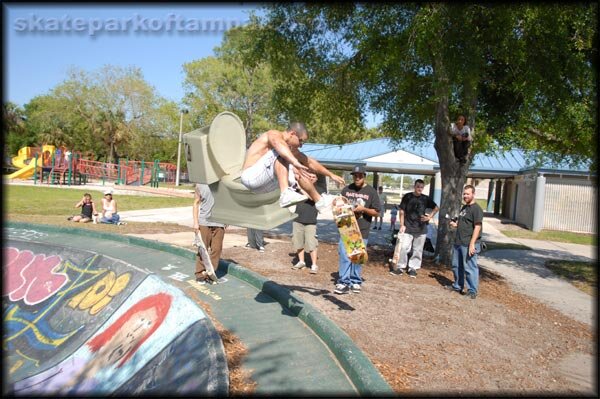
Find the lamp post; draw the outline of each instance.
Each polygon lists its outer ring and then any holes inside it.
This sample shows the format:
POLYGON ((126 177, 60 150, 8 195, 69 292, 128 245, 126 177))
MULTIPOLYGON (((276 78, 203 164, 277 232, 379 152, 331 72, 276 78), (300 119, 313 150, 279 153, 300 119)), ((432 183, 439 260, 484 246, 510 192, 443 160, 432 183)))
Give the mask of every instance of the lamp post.
POLYGON ((183 119, 183 115, 188 113, 188 109, 181 109, 180 112, 180 126, 178 144, 177 159, 176 174, 176 178, 175 185, 178 186, 180 185, 180 173, 181 153, 182 135, 183 119))

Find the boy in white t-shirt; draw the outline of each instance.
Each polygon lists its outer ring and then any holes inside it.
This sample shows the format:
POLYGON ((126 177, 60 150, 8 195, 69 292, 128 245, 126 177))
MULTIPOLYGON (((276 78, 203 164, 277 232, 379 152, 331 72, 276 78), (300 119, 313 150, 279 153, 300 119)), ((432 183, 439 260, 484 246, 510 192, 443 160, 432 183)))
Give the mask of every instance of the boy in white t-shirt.
POLYGON ((459 114, 456 123, 451 123, 451 135, 453 136, 453 140, 454 154, 458 161, 462 164, 466 163, 468 153, 470 145, 472 141, 472 136, 470 127, 465 123, 467 123, 465 115, 459 114))

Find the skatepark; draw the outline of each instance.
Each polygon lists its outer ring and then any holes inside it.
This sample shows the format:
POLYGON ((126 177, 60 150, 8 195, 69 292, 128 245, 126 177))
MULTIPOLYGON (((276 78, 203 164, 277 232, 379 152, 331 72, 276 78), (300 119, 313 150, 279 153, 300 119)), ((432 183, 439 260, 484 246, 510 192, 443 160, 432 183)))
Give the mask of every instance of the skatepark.
POLYGON ((253 370, 253 377, 258 384, 256 394, 294 393, 299 394, 329 393, 354 395, 392 392, 368 359, 336 325, 278 285, 238 265, 229 263, 220 266, 228 284, 200 285, 193 278, 194 253, 154 241, 110 234, 16 223, 6 227, 8 240, 4 251, 10 251, 8 270, 21 270, 26 282, 9 280, 10 301, 7 333, 9 345, 8 360, 11 370, 11 384, 15 394, 63 393, 128 394, 168 393, 222 396, 228 394, 228 371, 222 344, 203 308, 208 305, 216 318, 250 349, 244 366, 253 370), (120 352, 116 359, 108 353, 90 351, 90 338, 98 336, 119 348, 127 343, 127 338, 112 329, 135 305, 160 294, 172 298, 165 315, 156 321, 157 325, 152 335, 130 358, 120 352), (33 277, 34 273, 49 276, 45 285, 33 277), (116 360, 125 359, 121 367, 113 365, 116 360), (96 367, 103 372, 90 374, 96 367), (25 304, 15 304, 22 298, 25 304))
MULTIPOLYGON (((10 341, 8 356, 15 393, 35 393, 40 381, 51 373, 57 392, 76 393, 91 386, 97 393, 204 393, 210 395, 226 394, 228 388, 227 367, 223 346, 206 312, 208 308, 214 317, 241 340, 249 350, 243 366, 251 370, 257 394, 293 393, 310 395, 322 393, 355 395, 392 392, 389 386, 366 356, 338 326, 310 305, 283 287, 240 265, 226 262, 219 266, 219 277, 227 279, 227 284, 199 285, 193 279, 194 252, 181 248, 189 245, 193 235, 189 233, 122 235, 34 224, 12 223, 6 226, 7 245, 16 261, 8 267, 25 269, 23 281, 12 281, 11 300, 22 300, 24 305, 14 307, 6 327, 10 341), (96 359, 101 352, 92 352, 87 344, 112 326, 137 303, 159 292, 172 297, 171 308, 153 335, 128 361, 131 366, 116 367, 105 361, 102 376, 91 381, 79 375, 53 373, 46 370, 70 369, 64 365, 83 364, 98 367, 96 359), (35 279, 27 277, 45 272, 54 285, 37 288, 35 279), (27 253, 37 261, 25 268, 19 258, 27 253), (77 337, 64 346, 65 337, 77 337), (66 274, 73 283, 64 284, 66 274), (171 366, 175 364, 187 364, 184 368, 171 366)), ((578 245, 506 238, 486 218, 484 240, 491 242, 521 242, 535 249, 523 257, 523 251, 509 250, 491 251, 481 257, 481 265, 506 275, 515 289, 524 291, 565 314, 589 325, 596 323, 593 303, 589 297, 560 279, 549 279, 541 261, 546 258, 559 256, 571 259, 595 259, 595 248, 578 245)), ((191 207, 121 212, 125 221, 156 222, 165 219, 191 228, 191 207)), ((319 240, 336 242, 337 230, 328 215, 321 215, 318 222, 319 240)), ((288 222, 269 232, 269 241, 289 239, 292 225, 288 222)), ((227 233, 224 246, 241 246, 246 242, 243 236, 227 233)), ((373 245, 386 245, 385 235, 373 235, 373 245)))

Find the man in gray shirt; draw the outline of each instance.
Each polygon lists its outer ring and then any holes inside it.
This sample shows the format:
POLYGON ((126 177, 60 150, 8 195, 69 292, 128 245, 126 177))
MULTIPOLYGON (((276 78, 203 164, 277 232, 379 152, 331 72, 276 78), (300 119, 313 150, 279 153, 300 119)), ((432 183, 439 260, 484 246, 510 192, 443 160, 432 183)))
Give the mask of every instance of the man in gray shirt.
MULTIPOLYGON (((199 233, 206 248, 210 255, 211 262, 216 273, 221 255, 225 229, 225 225, 218 223, 209 221, 214 205, 214 198, 207 184, 196 184, 193 208, 194 232, 199 233)), ((206 272, 206 269, 198 252, 196 258, 196 272, 195 270, 196 281, 203 283, 210 280, 206 272)))

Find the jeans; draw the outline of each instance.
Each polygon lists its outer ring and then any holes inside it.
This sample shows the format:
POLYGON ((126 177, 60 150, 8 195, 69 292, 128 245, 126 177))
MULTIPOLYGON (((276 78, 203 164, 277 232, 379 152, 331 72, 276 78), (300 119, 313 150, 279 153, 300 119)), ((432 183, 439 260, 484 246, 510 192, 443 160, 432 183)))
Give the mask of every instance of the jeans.
MULTIPOLYGON (((358 264, 351 263, 346 253, 342 240, 340 239, 338 244, 339 266, 339 273, 338 284, 350 285, 353 284, 360 284, 364 281, 361 276, 362 272, 362 266, 358 264)), ((368 239, 363 239, 366 247, 368 239)))
POLYGON ((264 247, 265 243, 264 244, 263 231, 264 230, 260 230, 249 228, 247 230, 247 238, 251 248, 255 249, 259 249, 260 247, 264 247))
POLYGON ((113 213, 110 219, 103 216, 100 220, 100 223, 111 224, 116 224, 120 221, 120 217, 118 214, 114 213, 113 213))
POLYGON ((475 246, 476 251, 474 255, 470 257, 468 246, 458 245, 453 245, 452 271, 454 276, 454 282, 452 285, 455 290, 462 290, 464 286, 465 275, 467 280, 468 290, 471 293, 478 293, 479 277, 479 271, 477 263, 477 254, 480 253, 480 243, 476 241, 475 246))

